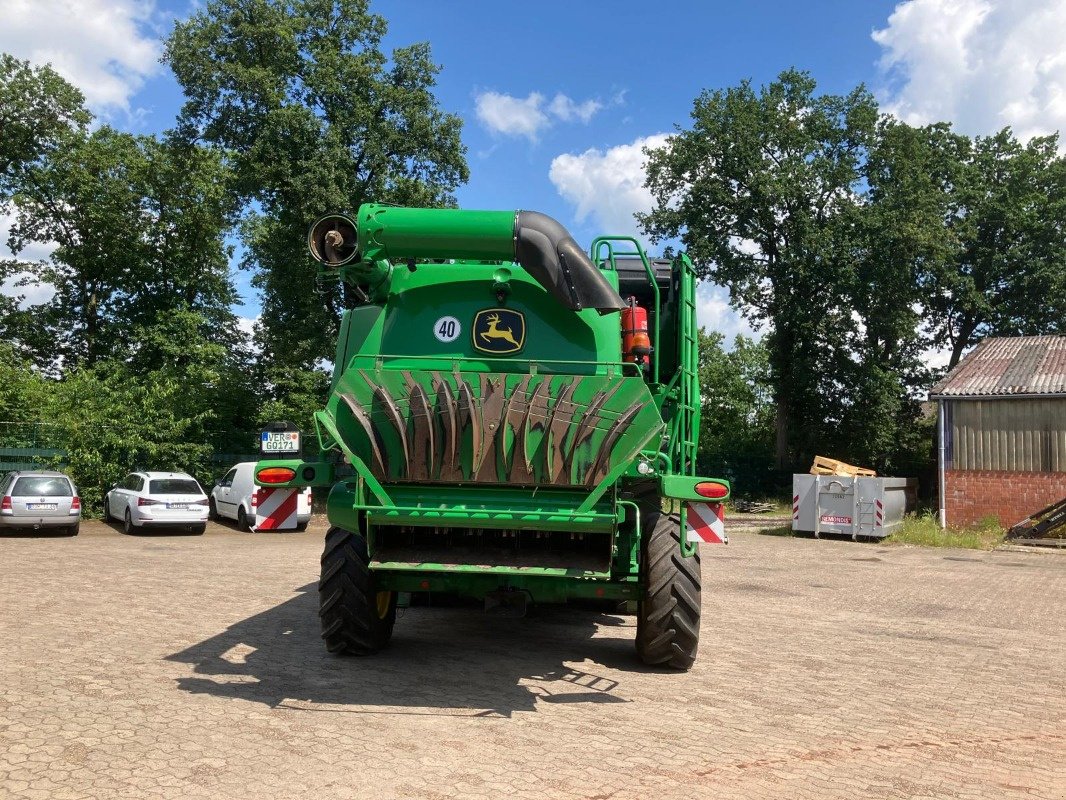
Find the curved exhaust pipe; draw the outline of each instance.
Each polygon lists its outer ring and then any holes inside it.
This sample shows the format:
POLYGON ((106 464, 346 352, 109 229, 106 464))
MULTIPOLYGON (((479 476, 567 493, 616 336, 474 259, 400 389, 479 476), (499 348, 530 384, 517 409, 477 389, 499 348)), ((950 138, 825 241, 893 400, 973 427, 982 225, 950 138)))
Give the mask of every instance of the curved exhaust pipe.
POLYGON ((330 268, 347 268, 359 282, 379 286, 387 279, 387 262, 424 258, 471 260, 506 260, 518 263, 566 308, 576 311, 594 307, 601 315, 622 309, 626 304, 561 223, 546 215, 529 211, 472 211, 452 209, 425 209, 366 204, 360 207, 355 219, 341 215, 330 215, 313 224, 307 241, 313 258, 330 268))

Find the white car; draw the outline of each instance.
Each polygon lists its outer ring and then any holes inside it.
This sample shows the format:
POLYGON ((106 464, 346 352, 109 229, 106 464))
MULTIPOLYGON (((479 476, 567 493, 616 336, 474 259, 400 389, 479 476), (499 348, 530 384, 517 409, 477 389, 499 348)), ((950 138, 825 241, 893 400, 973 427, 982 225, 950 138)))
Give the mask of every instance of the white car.
POLYGON ((196 480, 186 473, 174 472, 133 472, 113 487, 104 496, 104 521, 121 521, 126 534, 143 527, 184 527, 200 535, 206 530, 209 504, 208 498, 196 480))
MULTIPOLYGON (((256 523, 256 510, 258 503, 259 489, 254 482, 254 470, 258 461, 240 462, 229 470, 223 478, 217 482, 212 490, 210 500, 210 513, 212 519, 225 518, 234 520, 240 530, 252 530, 256 523)), ((309 487, 299 491, 297 502, 297 531, 305 530, 311 518, 312 506, 312 492, 309 487)))

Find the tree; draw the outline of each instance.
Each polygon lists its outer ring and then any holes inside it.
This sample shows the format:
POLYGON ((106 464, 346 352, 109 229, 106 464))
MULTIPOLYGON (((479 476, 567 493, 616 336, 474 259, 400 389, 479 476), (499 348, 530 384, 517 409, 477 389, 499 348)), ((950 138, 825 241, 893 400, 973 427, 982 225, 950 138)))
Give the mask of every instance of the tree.
POLYGON ((700 474, 720 475, 733 481, 735 490, 746 495, 773 491, 770 471, 774 457, 774 408, 770 383, 769 354, 764 343, 739 335, 734 340, 732 350, 725 350, 723 334, 701 330, 698 335, 701 420, 698 457, 700 474))
POLYGON ((28 170, 13 199, 18 213, 11 230, 10 245, 16 253, 32 242, 57 244, 48 262, 20 264, 37 280, 55 288, 55 297, 34 312, 32 329, 24 335, 39 367, 57 374, 59 370, 91 365, 112 354, 134 348, 133 331, 146 326, 169 310, 183 309, 198 312, 214 324, 205 331, 218 340, 232 341, 238 336, 230 306, 236 297, 227 269, 230 252, 222 237, 232 224, 234 204, 226 188, 227 174, 218 150, 177 141, 131 136, 105 126, 71 141, 61 150, 50 154, 28 170))
MULTIPOLYGON (((48 66, 35 67, 6 53, 0 53, 0 215, 8 212, 11 195, 32 178, 32 170, 44 159, 60 151, 74 139, 83 135, 92 115, 83 107, 83 95, 48 66)), ((0 295, 0 339, 16 343, 18 352, 23 352, 23 340, 31 326, 32 316, 21 307, 24 295, 0 295)), ((17 275, 16 289, 25 281, 23 261, 0 258, 0 285, 17 275)))
POLYGON ((816 84, 808 74, 789 69, 757 93, 747 81, 725 91, 704 92, 695 100, 691 130, 679 130, 663 148, 648 153, 647 182, 657 206, 637 219, 654 241, 680 237, 703 276, 729 288, 732 302, 752 318, 765 322, 776 417, 776 463, 781 470, 790 467, 795 453, 809 451, 821 437, 825 419, 840 418, 839 342, 846 341, 854 324, 849 309, 841 302, 840 288, 847 284, 865 155, 874 136, 878 113, 873 97, 861 86, 845 96, 815 95, 816 84))
POLYGON ((35 67, 6 53, 0 53, 0 202, 4 201, 21 181, 27 167, 56 152, 73 137, 84 131, 92 117, 84 107, 82 93, 63 79, 49 66, 35 67))
POLYGON ((168 40, 164 57, 187 95, 178 128, 188 140, 206 140, 225 148, 234 170, 234 190, 247 204, 242 234, 246 248, 244 262, 265 294, 260 339, 264 360, 289 371, 311 370, 333 354, 338 297, 323 298, 311 291, 312 267, 304 247, 307 229, 317 216, 333 210, 354 210, 366 200, 425 206, 451 204, 453 190, 468 177, 459 116, 441 112, 432 93, 438 67, 432 63, 427 43, 393 50, 390 60, 381 50, 386 20, 369 12, 366 0, 210 0, 202 10, 177 25, 168 40))
POLYGON ((953 150, 957 178, 949 188, 950 209, 944 218, 945 235, 955 243, 954 257, 935 264, 923 281, 931 297, 927 305, 935 345, 951 349, 950 367, 981 338, 990 335, 1033 335, 1066 331, 1066 177, 1066 159, 1057 155, 1058 136, 1036 137, 1023 146, 1007 128, 994 135, 965 141, 965 147, 953 150))

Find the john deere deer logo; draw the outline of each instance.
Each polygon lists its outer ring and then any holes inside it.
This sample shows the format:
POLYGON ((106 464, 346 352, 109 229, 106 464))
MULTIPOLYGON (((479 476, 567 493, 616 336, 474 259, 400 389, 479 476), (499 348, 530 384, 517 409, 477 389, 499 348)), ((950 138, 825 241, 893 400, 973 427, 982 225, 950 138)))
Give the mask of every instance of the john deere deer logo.
POLYGON ((521 350, 524 344, 525 332, 525 322, 523 313, 502 308, 483 309, 476 314, 472 327, 472 336, 475 349, 481 352, 497 355, 505 355, 515 353, 521 350))

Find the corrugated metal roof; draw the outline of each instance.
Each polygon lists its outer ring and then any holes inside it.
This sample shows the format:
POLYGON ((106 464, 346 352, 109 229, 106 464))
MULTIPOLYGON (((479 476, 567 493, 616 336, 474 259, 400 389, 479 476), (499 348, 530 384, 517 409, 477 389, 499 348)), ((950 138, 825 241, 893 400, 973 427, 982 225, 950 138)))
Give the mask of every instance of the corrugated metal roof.
POLYGON ((986 338, 936 385, 930 391, 930 397, 967 397, 1066 394, 1066 336, 1046 336, 986 338))

